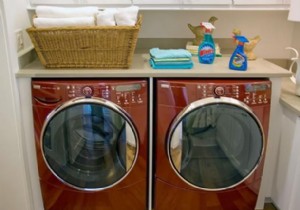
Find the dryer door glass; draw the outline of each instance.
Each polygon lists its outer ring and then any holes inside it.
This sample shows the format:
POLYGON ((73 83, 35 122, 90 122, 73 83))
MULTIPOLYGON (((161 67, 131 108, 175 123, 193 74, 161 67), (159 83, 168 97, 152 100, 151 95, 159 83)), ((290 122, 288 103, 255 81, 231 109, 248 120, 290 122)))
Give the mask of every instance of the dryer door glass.
POLYGON ((108 106, 99 100, 85 99, 84 100, 61 107, 50 114, 49 120, 45 124, 42 134, 42 150, 47 166, 58 179, 75 188, 86 190, 99 190, 114 186, 128 174, 136 160, 138 148, 138 141, 136 129, 123 110, 108 106))
POLYGON ((181 113, 175 121, 170 132, 168 144, 168 150, 169 158, 175 171, 184 181, 193 186, 198 188, 210 190, 216 190, 234 187, 240 183, 250 175, 258 165, 262 157, 264 146, 264 139, 262 127, 252 112, 246 107, 240 106, 234 103, 220 102, 206 104, 202 102, 197 107, 197 103, 193 104, 186 110, 181 113))

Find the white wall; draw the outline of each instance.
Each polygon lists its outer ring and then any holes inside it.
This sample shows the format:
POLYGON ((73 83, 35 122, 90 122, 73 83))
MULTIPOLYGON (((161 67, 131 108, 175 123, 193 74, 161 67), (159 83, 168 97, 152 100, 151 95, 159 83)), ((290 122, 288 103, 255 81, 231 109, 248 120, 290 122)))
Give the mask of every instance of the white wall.
POLYGON ((28 19, 24 17, 25 11, 25 4, 22 4, 22 1, 10 0, 1 0, 0 3, 0 66, 0 91, 1 95, 0 112, 0 118, 1 122, 0 131, 0 166, 1 170, 0 175, 0 209, 19 210, 31 210, 30 186, 27 180, 27 176, 25 168, 23 152, 23 147, 21 139, 21 133, 19 105, 16 81, 14 74, 18 69, 17 54, 16 52, 13 38, 8 39, 8 37, 13 37, 15 28, 22 26, 24 20, 28 19))
POLYGON ((216 38, 232 38, 232 30, 235 28, 239 28, 246 37, 251 38, 257 35, 260 35, 262 39, 255 49, 256 54, 261 57, 268 58, 289 58, 289 53, 283 49, 289 45, 290 47, 294 24, 288 21, 287 20, 288 11, 142 11, 143 17, 143 24, 139 36, 142 38, 193 38, 193 35, 188 28, 186 24, 198 25, 203 21, 207 21, 211 16, 215 16, 219 19, 216 22, 216 29, 213 35, 216 38))
MULTIPOLYGON (((243 35, 249 38, 252 38, 257 35, 260 35, 262 39, 255 49, 255 53, 260 57, 269 58, 289 58, 290 56, 289 52, 283 49, 291 45, 295 23, 287 21, 288 11, 236 11, 232 10, 228 11, 208 11, 164 10, 160 10, 156 11, 153 10, 149 11, 139 11, 143 16, 143 23, 139 34, 139 38, 193 38, 193 35, 187 26, 188 23, 199 26, 200 22, 207 21, 211 16, 215 16, 219 19, 216 22, 216 29, 213 35, 216 38, 225 38, 232 39, 232 31, 235 27, 241 29, 243 35)), ((31 19, 34 12, 32 12, 27 16, 27 20, 21 19, 20 26, 31 19)), ((26 46, 30 46, 30 41, 25 39, 26 46)), ((21 28, 16 21, 15 25, 15 29, 21 28)), ((28 40, 27 33, 25 33, 27 38, 28 40)))
POLYGON ((294 24, 294 28, 292 40, 292 44, 291 46, 297 49, 300 54, 300 23, 296 22, 294 24))

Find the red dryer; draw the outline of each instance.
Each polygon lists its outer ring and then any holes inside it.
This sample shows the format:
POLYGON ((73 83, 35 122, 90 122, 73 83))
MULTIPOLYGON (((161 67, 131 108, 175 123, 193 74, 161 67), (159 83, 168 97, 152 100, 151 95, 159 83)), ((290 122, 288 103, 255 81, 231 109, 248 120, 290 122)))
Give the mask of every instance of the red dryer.
POLYGON ((144 79, 118 80, 79 79, 32 79, 32 98, 34 119, 35 141, 41 190, 45 209, 50 210, 119 210, 146 209, 147 203, 147 175, 148 143, 148 81, 144 79))
POLYGON ((155 146, 154 209, 161 210, 255 210, 263 169, 268 130, 271 94, 271 82, 266 79, 188 79, 184 80, 174 79, 156 79, 156 131, 155 146))

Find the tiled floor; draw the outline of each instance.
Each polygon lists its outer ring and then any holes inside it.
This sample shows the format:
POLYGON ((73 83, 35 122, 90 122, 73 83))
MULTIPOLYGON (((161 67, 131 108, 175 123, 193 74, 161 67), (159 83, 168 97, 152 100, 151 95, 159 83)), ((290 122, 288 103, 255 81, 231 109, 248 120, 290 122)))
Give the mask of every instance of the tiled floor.
POLYGON ((264 210, 277 210, 273 204, 271 203, 266 203, 264 207, 264 210))

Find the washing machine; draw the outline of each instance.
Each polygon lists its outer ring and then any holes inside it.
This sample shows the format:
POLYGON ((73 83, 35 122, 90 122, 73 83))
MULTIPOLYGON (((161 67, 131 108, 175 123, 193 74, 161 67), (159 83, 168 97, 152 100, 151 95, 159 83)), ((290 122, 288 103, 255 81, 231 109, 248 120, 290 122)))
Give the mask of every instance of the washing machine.
POLYGON ((32 99, 34 119, 35 141, 39 176, 44 208, 50 210, 119 210, 146 209, 147 201, 148 121, 148 83, 147 79, 113 80, 107 79, 103 80, 99 79, 32 79, 32 99))
POLYGON ((271 82, 267 79, 188 79, 184 80, 172 79, 158 79, 155 84, 156 90, 155 142, 154 185, 154 210, 161 210, 249 210, 254 210, 260 188, 267 142, 271 96, 271 82))

